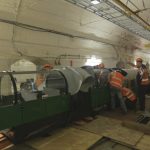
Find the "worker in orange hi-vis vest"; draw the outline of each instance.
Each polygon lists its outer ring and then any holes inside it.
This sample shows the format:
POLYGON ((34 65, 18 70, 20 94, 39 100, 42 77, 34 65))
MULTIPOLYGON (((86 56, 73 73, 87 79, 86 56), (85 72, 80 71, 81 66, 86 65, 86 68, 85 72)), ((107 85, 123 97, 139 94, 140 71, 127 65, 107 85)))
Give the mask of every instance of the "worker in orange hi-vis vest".
POLYGON ((115 109, 116 105, 116 96, 117 96, 120 102, 120 105, 123 111, 123 113, 127 113, 127 108, 123 97, 122 94, 123 82, 124 84, 125 77, 127 74, 128 73, 120 69, 118 70, 112 71, 109 77, 110 90, 111 98, 111 103, 112 109, 115 109))
POLYGON ((122 93, 123 97, 125 97, 132 102, 135 103, 137 99, 136 95, 134 94, 132 90, 128 89, 130 88, 123 87, 122 89, 122 93))

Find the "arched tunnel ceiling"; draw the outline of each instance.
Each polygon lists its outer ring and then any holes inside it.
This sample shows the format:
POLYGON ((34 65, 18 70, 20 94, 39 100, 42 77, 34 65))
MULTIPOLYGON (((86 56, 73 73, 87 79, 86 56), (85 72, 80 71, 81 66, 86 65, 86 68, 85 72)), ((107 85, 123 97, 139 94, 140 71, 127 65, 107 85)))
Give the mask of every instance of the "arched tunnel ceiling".
MULTIPOLYGON (((122 2, 123 3, 127 6, 134 12, 138 15, 144 20, 148 23, 150 24, 150 14, 149 16, 150 12, 150 1, 148 0, 121 0, 122 2)), ((143 39, 141 39, 141 41, 142 45, 143 43, 142 48, 146 50, 150 50, 150 41, 147 41, 143 39)))
POLYGON ((150 12, 150 1, 148 0, 120 0, 126 5, 137 14, 150 24, 150 14, 149 16, 150 12))
MULTIPOLYGON (((65 36, 46 32, 42 32, 30 30, 13 25, 8 23, 0 22, 0 50, 1 54, 0 58, 6 57, 11 58, 17 59, 21 57, 34 56, 43 58, 57 56, 61 54, 77 54, 86 56, 97 55, 95 56, 106 58, 111 57, 116 59, 116 54, 114 50, 114 46, 121 46, 126 47, 130 49, 132 45, 134 45, 141 48, 141 45, 148 44, 149 42, 143 39, 132 34, 118 26, 112 23, 89 12, 78 7, 72 5, 63 0, 0 0, 0 19, 4 21, 15 21, 29 25, 57 31, 77 36, 84 37, 84 38, 73 37, 69 37, 65 36)), ((150 6, 148 2, 146 5, 150 6)))

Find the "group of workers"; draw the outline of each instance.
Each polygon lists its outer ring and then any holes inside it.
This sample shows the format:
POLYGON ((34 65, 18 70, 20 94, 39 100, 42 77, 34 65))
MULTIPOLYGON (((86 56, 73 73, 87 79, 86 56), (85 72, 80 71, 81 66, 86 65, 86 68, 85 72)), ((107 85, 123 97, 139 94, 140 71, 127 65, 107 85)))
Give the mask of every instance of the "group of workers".
MULTIPOLYGON (((116 68, 111 70, 111 72, 110 74, 110 70, 106 69, 104 64, 103 63, 99 64, 98 68, 100 69, 99 76, 99 82, 104 85, 106 80, 108 81, 110 89, 111 101, 111 108, 114 109, 115 109, 116 105, 116 97, 117 97, 120 103, 123 113, 127 113, 127 108, 125 102, 126 99, 130 100, 131 102, 135 104, 138 97, 139 105, 139 109, 142 111, 146 110, 145 109, 145 95, 148 93, 150 93, 150 82, 148 68, 147 70, 146 65, 143 64, 143 60, 141 58, 137 58, 136 61, 136 65, 132 65, 132 66, 137 68, 138 70, 137 74, 135 78, 136 79, 137 91, 137 97, 133 92, 133 91, 125 86, 125 82, 127 79, 126 77, 128 73, 121 68, 116 68)), ((37 87, 40 87, 40 84, 43 83, 43 75, 41 74, 40 73, 37 77, 36 83, 37 87)), ((52 69, 52 66, 48 64, 46 64, 42 67, 45 71, 49 70, 48 71, 52 69)))
MULTIPOLYGON (((144 111, 145 109, 145 95, 148 93, 150 93, 150 83, 149 74, 148 70, 144 64, 142 62, 144 61, 140 58, 137 58, 136 61, 136 65, 133 66, 139 69, 138 70, 136 77, 135 76, 137 88, 138 89, 137 96, 134 94, 132 90, 126 87, 124 83, 125 83, 127 74, 128 73, 120 68, 116 68, 109 73, 108 78, 108 83, 110 88, 111 102, 111 109, 113 109, 114 110, 116 106, 116 97, 117 97, 120 103, 120 107, 122 108, 123 113, 127 114, 127 109, 125 101, 127 99, 131 101, 132 103, 136 104, 136 101, 138 97, 139 103, 139 107, 140 111, 144 111)), ((99 65, 99 69, 101 70, 99 74, 99 77, 101 77, 102 73, 105 69, 105 67, 103 63, 99 65)), ((103 81, 103 77, 101 80, 103 81)))

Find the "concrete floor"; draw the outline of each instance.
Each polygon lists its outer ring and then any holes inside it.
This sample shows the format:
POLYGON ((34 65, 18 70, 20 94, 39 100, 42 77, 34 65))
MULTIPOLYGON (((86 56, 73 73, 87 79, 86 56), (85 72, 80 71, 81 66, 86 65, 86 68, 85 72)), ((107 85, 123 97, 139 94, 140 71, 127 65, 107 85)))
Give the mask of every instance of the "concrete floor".
POLYGON ((94 120, 88 123, 86 123, 81 126, 73 125, 69 127, 61 129, 59 129, 47 137, 38 137, 25 142, 21 145, 17 145, 16 147, 11 148, 11 150, 86 150, 100 139, 103 137, 108 137, 114 140, 129 146, 135 147, 142 150, 149 150, 150 144, 150 136, 146 135, 142 132, 130 129, 122 126, 122 121, 130 120, 131 121, 135 122, 136 118, 139 115, 132 111, 127 114, 128 115, 122 115, 118 110, 114 112, 104 112, 100 115, 94 120))
POLYGON ((113 111, 107 111, 107 110, 100 112, 101 117, 102 116, 111 118, 122 121, 131 121, 136 122, 136 120, 140 113, 138 111, 128 110, 128 113, 126 114, 122 114, 121 108, 120 110, 119 108, 113 111))

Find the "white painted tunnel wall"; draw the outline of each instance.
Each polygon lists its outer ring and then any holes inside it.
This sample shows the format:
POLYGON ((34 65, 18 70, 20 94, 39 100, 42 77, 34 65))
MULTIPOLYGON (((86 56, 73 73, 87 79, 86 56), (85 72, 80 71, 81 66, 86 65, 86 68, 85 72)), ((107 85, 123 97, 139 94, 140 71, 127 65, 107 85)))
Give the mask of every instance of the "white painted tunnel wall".
MULTIPOLYGON (((87 40, 76 38, 71 38, 63 36, 50 33, 37 32, 10 25, 5 23, 0 23, 0 59, 3 60, 7 58, 5 62, 9 66, 17 60, 25 58, 30 60, 34 59, 35 63, 40 57, 41 59, 40 63, 43 64, 45 59, 46 61, 53 64, 55 59, 51 59, 51 57, 56 57, 62 54, 66 54, 86 56, 88 58, 94 56, 101 59, 105 63, 107 67, 114 67, 116 63, 119 59, 127 59, 127 54, 132 56, 132 52, 128 51, 136 42, 139 42, 139 37, 134 38, 134 36, 123 29, 89 12, 78 7, 72 5, 63 0, 22 0, 1 0, 0 7, 0 18, 4 19, 15 20, 23 23, 63 32, 75 35, 78 35, 94 39, 100 42, 96 42, 92 40, 87 40), (116 45, 116 50, 108 43, 116 45), (120 46, 126 46, 127 44, 126 51, 120 46), (118 55, 116 52, 117 49, 118 55)), ((73 66, 81 66, 85 64, 86 60, 84 59, 74 59, 68 58, 65 60, 61 60, 62 65, 70 65, 70 60, 73 60, 73 66)), ((0 69, 5 67, 2 62, 0 69)))

